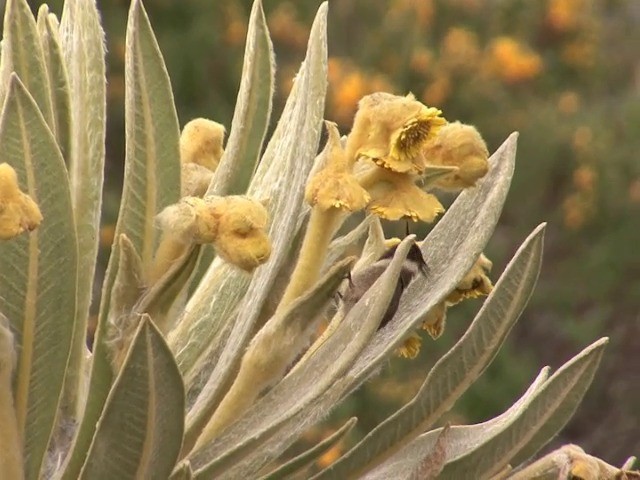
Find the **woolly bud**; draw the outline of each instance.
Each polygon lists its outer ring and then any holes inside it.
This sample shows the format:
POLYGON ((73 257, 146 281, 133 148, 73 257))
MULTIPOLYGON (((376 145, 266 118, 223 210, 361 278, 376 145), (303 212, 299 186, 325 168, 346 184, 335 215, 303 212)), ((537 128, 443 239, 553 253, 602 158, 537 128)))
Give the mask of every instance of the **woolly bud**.
POLYGON ((434 141, 427 144, 423 151, 426 161, 431 164, 458 167, 458 170, 435 181, 433 185, 448 190, 457 190, 474 186, 478 180, 484 176, 488 171, 489 166, 488 161, 489 154, 486 144, 477 130, 472 126, 455 122, 442 127, 434 141))
POLYGON ((31 231, 38 227, 42 220, 42 215, 36 203, 27 195, 20 191, 17 176, 15 170, 5 162, 0 165, 0 239, 9 239, 21 234, 26 231, 31 231))
POLYGON ((216 122, 202 118, 197 118, 187 123, 183 129, 180 138, 180 158, 182 163, 194 163, 207 168, 212 171, 216 169, 224 152, 223 147, 223 143, 225 132, 224 126, 216 122))

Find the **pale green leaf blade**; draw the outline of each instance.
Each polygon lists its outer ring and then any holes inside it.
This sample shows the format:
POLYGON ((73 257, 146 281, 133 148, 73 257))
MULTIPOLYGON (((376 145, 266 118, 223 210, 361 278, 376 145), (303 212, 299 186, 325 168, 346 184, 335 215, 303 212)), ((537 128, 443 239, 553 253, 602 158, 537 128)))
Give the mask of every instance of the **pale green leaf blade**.
MULTIPOLYGON (((460 456, 470 451, 480 445, 489 438, 496 435, 507 427, 510 419, 516 418, 528 407, 535 395, 542 387, 549 377, 549 367, 544 367, 523 395, 505 412, 489 421, 474 425, 451 426, 447 436, 446 447, 449 460, 456 455, 460 456)), ((426 453, 430 452, 435 448, 443 428, 438 428, 421 435, 405 446, 364 476, 368 480, 382 480, 392 477, 403 479, 409 478, 426 453)))
POLYGON ((384 461, 422 432, 426 430, 439 418, 452 407, 455 402, 479 376, 493 359, 526 305, 535 286, 541 265, 544 225, 540 225, 524 242, 508 265, 478 314, 462 337, 433 367, 417 394, 411 401, 380 424, 353 448, 319 475, 320 479, 339 478, 362 474, 384 461))
POLYGON ((168 337, 188 388, 193 377, 193 369, 199 359, 216 338, 227 342, 215 342, 216 350, 206 353, 218 363, 215 373, 217 388, 224 388, 231 365, 239 360, 238 356, 248 339, 248 335, 275 278, 282 265, 287 261, 300 220, 305 183, 317 151, 322 124, 327 83, 326 3, 320 8, 313 25, 305 61, 299 72, 278 124, 258 167, 247 193, 254 198, 267 200, 270 222, 268 234, 273 246, 269 261, 258 269, 252 278, 216 258, 191 298, 178 328, 168 337), (233 323, 239 310, 244 321, 233 323), (231 345, 223 355, 224 345, 231 345))
POLYGON ((3 153, 2 160, 10 164, 17 172, 21 188, 37 202, 43 215, 42 224, 31 234, 0 243, 0 309, 10 320, 18 347, 19 361, 15 379, 16 405, 20 435, 25 439, 25 474, 28 479, 38 478, 55 419, 71 343, 76 304, 77 244, 66 169, 55 139, 32 98, 15 74, 11 79, 0 123, 0 149, 3 153))
POLYGON ((8 92, 10 82, 9 77, 13 71, 17 74, 35 100, 47 124, 53 131, 53 110, 43 52, 37 28, 35 19, 26 0, 7 0, 5 10, 3 34, 0 101, 4 101, 5 96, 8 92))
POLYGON ((213 195, 241 194, 245 193, 255 169, 262 147, 271 114, 275 68, 273 48, 269 34, 261 0, 254 0, 249 21, 240 86, 228 141, 222 158, 207 193, 213 195))
POLYGON ((196 478, 208 478, 216 473, 222 479, 242 478, 254 474, 267 463, 277 457, 288 446, 296 440, 303 430, 319 420, 328 411, 309 408, 316 405, 316 400, 333 385, 345 383, 345 374, 375 333, 396 289, 401 268, 411 245, 416 240, 410 235, 400 244, 389 267, 339 323, 333 334, 303 363, 296 367, 279 383, 263 397, 254 404, 246 414, 209 445, 195 452, 190 458, 191 465, 196 471, 196 478))
POLYGON ((68 74, 62 49, 58 22, 54 14, 50 14, 47 4, 42 4, 38 10, 37 25, 40 36, 48 79, 53 111, 53 121, 52 128, 64 159, 68 162, 71 149, 71 104, 68 74))
POLYGON ((172 355, 161 334, 155 327, 148 316, 142 316, 140 325, 121 371, 109 394, 85 463, 80 478, 89 480, 136 479, 155 479, 168 478, 175 464, 181 447, 184 423, 184 390, 181 377, 172 355))
MULTIPOLYGON (((235 411, 243 401, 250 403, 268 386, 273 385, 283 377, 287 367, 291 365, 311 339, 312 334, 317 328, 323 311, 353 265, 353 257, 342 261, 321 278, 311 290, 297 300, 287 309, 269 319, 252 340, 244 356, 239 370, 229 393, 237 391, 241 391, 241 396, 225 399, 235 411)), ((205 425, 212 416, 215 407, 205 385, 203 393, 189 411, 185 436, 185 447, 191 448, 205 425)))
MULTIPOLYGON (((179 128, 169 78, 153 32, 141 2, 134 0, 131 4, 127 29, 125 77, 126 154, 123 193, 116 229, 116 239, 122 233, 126 234, 141 257, 143 270, 147 268, 151 261, 156 242, 156 232, 154 228, 154 217, 165 207, 178 201, 180 193, 179 138, 179 128)), ((104 343, 110 295, 119 259, 117 244, 112 251, 105 277, 94 351, 89 390, 90 394, 71 458, 66 468, 64 479, 76 479, 112 381, 113 376, 108 357, 108 349, 104 343)), ((63 14, 63 25, 67 17, 63 14)))
POLYGON ((270 473, 260 478, 260 480, 280 480, 285 479, 301 470, 309 465, 342 440, 351 430, 357 422, 357 418, 353 417, 335 432, 317 444, 288 461, 270 473))
POLYGON ((452 479, 466 478, 470 475, 480 478, 487 478, 497 473, 508 464, 517 453, 527 449, 527 455, 534 453, 546 443, 567 422, 579 404, 592 380, 600 361, 608 339, 602 338, 585 349, 565 364, 548 380, 517 418, 511 421, 508 427, 472 451, 447 463, 441 475, 443 479, 452 479))
POLYGON ((98 245, 104 170, 106 122, 106 94, 104 33, 100 24, 100 18, 93 0, 79 0, 72 2, 66 2, 59 33, 51 15, 41 16, 39 22, 43 24, 50 49, 45 51, 47 60, 49 83, 53 99, 55 132, 64 147, 70 178, 72 199, 78 235, 79 261, 77 284, 78 298, 73 342, 61 407, 64 416, 73 422, 77 422, 84 403, 84 384, 85 360, 88 354, 85 342, 98 245), (64 145, 64 135, 68 135, 68 145, 64 145))

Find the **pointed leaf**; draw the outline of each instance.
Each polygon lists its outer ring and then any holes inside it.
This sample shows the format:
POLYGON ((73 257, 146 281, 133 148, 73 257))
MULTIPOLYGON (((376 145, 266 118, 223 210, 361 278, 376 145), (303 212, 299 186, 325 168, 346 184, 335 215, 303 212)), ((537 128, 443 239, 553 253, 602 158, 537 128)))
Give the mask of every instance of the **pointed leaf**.
POLYGON ((69 79, 62 49, 58 23, 55 15, 51 14, 46 4, 42 4, 38 11, 37 24, 43 51, 53 109, 53 121, 52 128, 64 159, 68 162, 71 146, 71 113, 69 79))
POLYGON ((153 325, 148 316, 143 317, 121 372, 113 384, 80 477, 87 480, 140 478, 141 479, 168 478, 174 466, 180 450, 184 423, 184 391, 180 375, 172 355, 161 334, 153 325))
POLYGON ((527 458, 548 442, 569 419, 582 399, 595 374, 608 339, 603 338, 588 347, 560 368, 542 387, 528 405, 516 419, 510 419, 508 427, 472 451, 447 463, 441 475, 442 479, 452 479, 465 478, 469 475, 484 478, 496 474, 511 461, 518 452, 526 451, 527 458))
POLYGON ((4 18, 2 54, 2 65, 0 69, 2 76, 0 87, 0 103, 8 93, 11 72, 15 72, 19 76, 34 99, 48 126, 53 129, 53 110, 43 52, 38 33, 35 19, 26 0, 7 0, 4 18))
POLYGON ((71 342, 76 304, 75 280, 77 272, 77 244, 66 169, 55 140, 35 102, 17 77, 13 74, 0 122, 0 148, 2 159, 16 170, 21 188, 33 198, 39 206, 43 216, 42 224, 34 232, 0 243, 0 309, 10 320, 16 341, 19 357, 15 380, 15 401, 20 437, 24 439, 25 476, 29 479, 39 478, 41 465, 53 427, 71 342))
POLYGON ((395 291, 402 266, 414 238, 410 235, 400 244, 389 267, 348 313, 335 330, 307 361, 298 366, 278 384, 256 403, 251 408, 239 421, 231 426, 210 445, 197 451, 188 458, 198 478, 209 478, 216 474, 223 478, 241 478, 252 475, 270 461, 274 459, 301 434, 304 429, 320 419, 327 412, 315 411, 309 416, 310 406, 332 385, 343 382, 345 373, 368 343, 378 327, 395 291))
MULTIPOLYGON (((147 268, 151 261, 156 241, 156 234, 153 223, 155 215, 168 205, 178 201, 180 193, 180 173, 178 148, 179 134, 177 118, 168 75, 148 18, 140 0, 134 0, 131 4, 127 29, 125 80, 126 153, 124 186, 116 230, 116 239, 122 233, 126 234, 141 257, 143 268, 147 268)), ((107 313, 110 302, 110 294, 119 260, 117 246, 114 246, 105 277, 94 351, 90 385, 90 395, 79 430, 71 459, 65 471, 65 479, 76 479, 113 378, 108 358, 108 350, 104 343, 107 313)), ((62 24, 72 24, 72 16, 63 14, 62 24)), ((69 74, 73 80, 72 68, 69 74)), ((79 2, 66 2, 72 5, 79 2)))
MULTIPOLYGON (((77 0, 73 2, 65 2, 60 29, 60 40, 65 66, 60 65, 56 31, 52 24, 47 31, 51 49, 48 56, 49 67, 48 78, 54 101, 54 120, 56 136, 63 142, 65 133, 69 135, 69 145, 64 145, 70 180, 72 200, 78 233, 79 263, 77 283, 78 297, 72 349, 61 407, 64 415, 76 424, 83 406, 85 359, 88 355, 85 341, 89 311, 93 290, 93 282, 98 246, 104 171, 106 120, 106 94, 104 34, 94 0, 77 0), (68 80, 67 86, 64 70, 66 66, 68 80)), ((51 24, 50 18, 44 23, 51 24)))
MULTIPOLYGON (((542 387, 549 377, 549 367, 544 367, 523 395, 505 412, 489 421, 474 425, 451 426, 447 436, 446 447, 449 460, 456 455, 461 455, 482 444, 488 438, 495 435, 504 429, 510 419, 515 418, 526 409, 535 395, 542 387)), ((412 473, 422 460, 426 452, 431 452, 436 446, 443 428, 438 428, 421 435, 388 458, 385 462, 366 474, 365 479, 370 480, 381 480, 392 477, 402 479, 410 477, 412 473)))
POLYGON ((443 414, 449 410, 455 402, 478 377, 494 357, 526 305, 535 286, 541 265, 544 225, 540 225, 524 242, 507 267, 480 311, 462 338, 436 363, 418 392, 411 401, 380 424, 352 449, 317 477, 323 479, 356 476, 379 464, 427 429, 443 414))
POLYGON ((305 183, 317 151, 321 130, 327 81, 326 3, 319 10, 311 31, 305 62, 301 68, 277 126, 258 167, 247 193, 254 198, 267 200, 270 222, 268 234, 272 244, 270 260, 256 271, 252 278, 216 259, 192 296, 178 327, 170 336, 169 340, 188 387, 194 376, 194 367, 204 352, 217 363, 213 375, 218 389, 214 394, 220 399, 228 385, 228 377, 248 340, 255 321, 281 267, 287 261, 300 221, 305 183), (244 320, 235 322, 236 315, 244 320), (207 350, 213 343, 215 350, 207 350), (225 344, 233 347, 224 350, 225 344))
POLYGON ((262 147, 268 124, 272 106, 275 67, 272 43, 270 38, 262 5, 260 0, 255 0, 249 21, 242 74, 230 133, 225 151, 207 193, 213 195, 244 194, 255 169, 262 147))

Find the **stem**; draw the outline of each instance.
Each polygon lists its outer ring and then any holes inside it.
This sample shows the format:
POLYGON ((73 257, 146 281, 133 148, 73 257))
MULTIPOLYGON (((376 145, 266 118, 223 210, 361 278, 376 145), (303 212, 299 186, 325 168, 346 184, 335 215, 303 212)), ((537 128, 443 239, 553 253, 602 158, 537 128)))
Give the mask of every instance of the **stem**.
POLYGON ((336 228, 341 218, 341 212, 337 209, 322 210, 314 207, 311 212, 308 225, 297 262, 289 283, 278 306, 276 313, 282 312, 285 307, 289 305, 308 290, 317 281, 322 266, 326 257, 327 250, 336 228))
MULTIPOLYGON (((19 437, 16 413, 13 400, 13 390, 11 386, 11 376, 12 362, 8 362, 4 359, 0 359, 0 471, 0 477, 19 480, 24 478, 22 453, 21 450, 22 441, 19 437)), ((3 356, 8 352, 2 352, 3 356)))

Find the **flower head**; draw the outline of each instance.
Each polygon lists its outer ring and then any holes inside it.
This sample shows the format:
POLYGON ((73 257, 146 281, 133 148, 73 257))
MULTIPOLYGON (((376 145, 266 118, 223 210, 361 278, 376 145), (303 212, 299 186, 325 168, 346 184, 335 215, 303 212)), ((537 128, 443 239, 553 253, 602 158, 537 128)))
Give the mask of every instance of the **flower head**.
POLYGON ((225 127, 217 122, 202 118, 197 118, 187 123, 183 129, 180 138, 180 158, 182 163, 194 163, 207 168, 212 171, 216 169, 224 152, 223 147, 223 142, 225 131, 225 127))
POLYGON ((168 207, 158 216, 158 221, 165 233, 186 243, 212 243, 218 255, 226 261, 246 271, 251 271, 269 259, 271 247, 266 231, 268 220, 268 214, 264 206, 255 200, 242 196, 229 196, 225 197, 209 196, 204 198, 186 197, 176 204, 168 207))
POLYGON ((450 306, 468 298, 475 298, 480 296, 487 295, 492 291, 493 287, 492 283, 486 274, 492 269, 492 262, 483 254, 481 254, 474 265, 457 286, 455 290, 449 294, 446 300, 450 306))
POLYGON ((360 100, 352 131, 347 141, 347 156, 354 161, 361 158, 369 159, 383 168, 399 173, 417 173, 424 169, 425 163, 421 152, 426 143, 435 137, 438 131, 446 122, 439 109, 427 107, 410 94, 404 97, 379 92, 364 97, 360 100))
POLYGON ((389 220, 398 220, 404 218, 414 221, 433 222, 438 214, 444 212, 444 208, 435 196, 422 190, 414 184, 414 177, 380 170, 380 180, 369 189, 372 199, 368 207, 371 212, 382 218, 389 220))
POLYGON ((347 161, 345 152, 341 145, 339 133, 336 124, 326 122, 329 136, 325 148, 319 157, 320 167, 312 174, 305 191, 305 198, 308 203, 323 210, 328 210, 333 208, 348 211, 357 211, 362 209, 370 202, 370 197, 366 190, 361 187, 351 172, 347 161))
POLYGON ((486 144, 477 130, 472 126, 462 124, 458 122, 453 122, 440 129, 434 141, 428 143, 423 150, 424 157, 428 163, 433 165, 458 167, 458 170, 436 180, 433 184, 438 187, 448 190, 457 190, 474 186, 478 180, 488 173, 489 164, 488 160, 489 154, 486 144))
POLYGON ((19 235, 26 231, 31 231, 38 227, 42 220, 42 215, 38 206, 31 197, 20 191, 16 172, 7 162, 0 165, 0 239, 6 240, 19 235))

